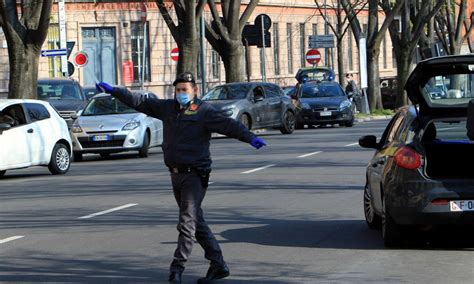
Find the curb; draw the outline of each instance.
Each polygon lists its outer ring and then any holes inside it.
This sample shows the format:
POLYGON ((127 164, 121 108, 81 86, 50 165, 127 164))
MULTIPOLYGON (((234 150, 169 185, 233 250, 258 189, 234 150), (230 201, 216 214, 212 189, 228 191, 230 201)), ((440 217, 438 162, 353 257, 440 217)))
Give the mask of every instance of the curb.
POLYGON ((362 118, 356 118, 355 121, 361 123, 359 122, 364 122, 378 120, 383 120, 390 119, 393 117, 391 116, 385 115, 387 116, 370 116, 362 118))

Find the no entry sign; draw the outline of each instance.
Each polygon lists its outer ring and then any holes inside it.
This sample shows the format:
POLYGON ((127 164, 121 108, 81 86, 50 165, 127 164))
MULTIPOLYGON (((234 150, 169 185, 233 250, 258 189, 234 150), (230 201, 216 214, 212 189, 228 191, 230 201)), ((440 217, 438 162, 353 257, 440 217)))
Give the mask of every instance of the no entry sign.
POLYGON ((321 59, 321 55, 319 51, 316 49, 310 49, 306 54, 306 59, 308 63, 313 64, 317 64, 319 63, 321 59))
POLYGON ((174 61, 178 61, 179 57, 179 49, 177 48, 173 48, 171 51, 171 59, 174 61))

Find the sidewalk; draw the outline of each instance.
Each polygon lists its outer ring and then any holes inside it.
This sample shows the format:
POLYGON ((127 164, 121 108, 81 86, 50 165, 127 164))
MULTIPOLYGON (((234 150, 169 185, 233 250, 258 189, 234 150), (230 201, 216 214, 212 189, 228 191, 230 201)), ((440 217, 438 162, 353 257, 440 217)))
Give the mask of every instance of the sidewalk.
POLYGON ((390 115, 381 115, 361 114, 357 114, 355 120, 355 121, 359 123, 362 122, 377 120, 381 120, 390 119, 394 116, 390 115))

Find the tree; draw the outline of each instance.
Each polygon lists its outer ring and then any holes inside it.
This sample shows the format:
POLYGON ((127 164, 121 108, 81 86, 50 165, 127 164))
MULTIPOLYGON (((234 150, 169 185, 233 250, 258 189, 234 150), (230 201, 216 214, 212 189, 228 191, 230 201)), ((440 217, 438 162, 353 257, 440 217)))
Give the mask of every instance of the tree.
POLYGON ((336 0, 337 3, 332 2, 328 7, 322 7, 318 0, 315 0, 315 3, 320 14, 323 18, 334 34, 336 38, 338 65, 339 80, 340 84, 343 84, 345 71, 344 66, 345 66, 344 61, 343 47, 342 43, 348 29, 351 23, 357 15, 361 11, 365 8, 367 4, 367 0, 345 0, 348 1, 344 5, 350 5, 354 7, 358 7, 354 14, 350 15, 344 12, 342 1, 336 0), (326 9, 329 8, 335 12, 336 18, 336 26, 328 20, 326 13, 324 13, 324 9, 326 9))
POLYGON ((439 40, 441 41, 447 54, 452 55, 460 54, 461 48, 464 43, 469 40, 472 31, 474 27, 472 20, 474 13, 471 14, 470 21, 467 18, 467 0, 447 0, 442 10, 435 16, 435 30, 439 40))
MULTIPOLYGON (((369 14, 368 26, 366 38, 367 42, 367 51, 368 85, 368 94, 369 105, 371 110, 379 109, 383 108, 381 99, 380 90, 379 62, 380 48, 383 39, 390 25, 403 6, 406 0, 396 0, 394 5, 390 12, 385 13, 385 18, 381 26, 379 26, 379 4, 380 0, 368 0, 369 14)), ((350 24, 354 35, 357 41, 364 35, 360 25, 360 21, 355 16, 354 19, 350 24)), ((356 15, 355 7, 348 2, 348 0, 341 0, 344 9, 349 16, 356 15)))
POLYGON ((37 86, 39 59, 42 45, 46 39, 50 20, 51 9, 53 2, 52 0, 38 1, 30 1, 24 0, 20 2, 20 15, 18 12, 17 1, 7 0, 0 0, 0 25, 2 26, 8 46, 8 51, 10 71, 9 78, 9 88, 8 99, 19 98, 37 99, 37 86))
POLYGON ((172 8, 165 5, 164 0, 157 0, 156 2, 160 12, 172 35, 179 49, 179 56, 177 70, 177 74, 187 71, 193 72, 196 75, 197 57, 198 57, 199 37, 197 30, 198 24, 203 12, 203 10, 207 0, 200 0, 196 2, 195 0, 174 0, 172 1, 174 9, 176 13, 178 23, 176 24, 168 11, 172 8))
POLYGON ((212 16, 216 29, 214 29, 206 22, 206 37, 208 41, 221 57, 224 64, 227 83, 244 81, 245 72, 243 63, 244 49, 242 41, 242 32, 249 18, 258 4, 260 0, 250 0, 250 1, 241 16, 240 11, 242 0, 223 0, 219 2, 222 10, 222 18, 219 14, 215 0, 208 0, 208 5, 210 8, 212 16))
MULTIPOLYGON (((406 1, 401 10, 401 32, 398 31, 399 27, 393 23, 392 24, 389 31, 397 60, 397 79, 398 85, 396 105, 399 107, 408 104, 408 100, 404 91, 404 87, 412 68, 412 62, 416 49, 423 34, 428 31, 427 26, 431 20, 438 12, 442 6, 445 0, 418 0, 414 1, 406 1)), ((380 5, 386 14, 392 12, 392 8, 389 0, 382 0, 380 5)))

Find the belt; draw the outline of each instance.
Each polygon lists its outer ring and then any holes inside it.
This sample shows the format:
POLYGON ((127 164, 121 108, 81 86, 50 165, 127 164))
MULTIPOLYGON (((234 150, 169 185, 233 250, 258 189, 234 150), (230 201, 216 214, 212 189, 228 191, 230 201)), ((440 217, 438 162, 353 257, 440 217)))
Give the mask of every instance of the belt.
POLYGON ((191 173, 196 171, 196 169, 194 168, 177 168, 169 167, 169 171, 172 173, 178 174, 177 173, 181 174, 186 173, 191 173))

